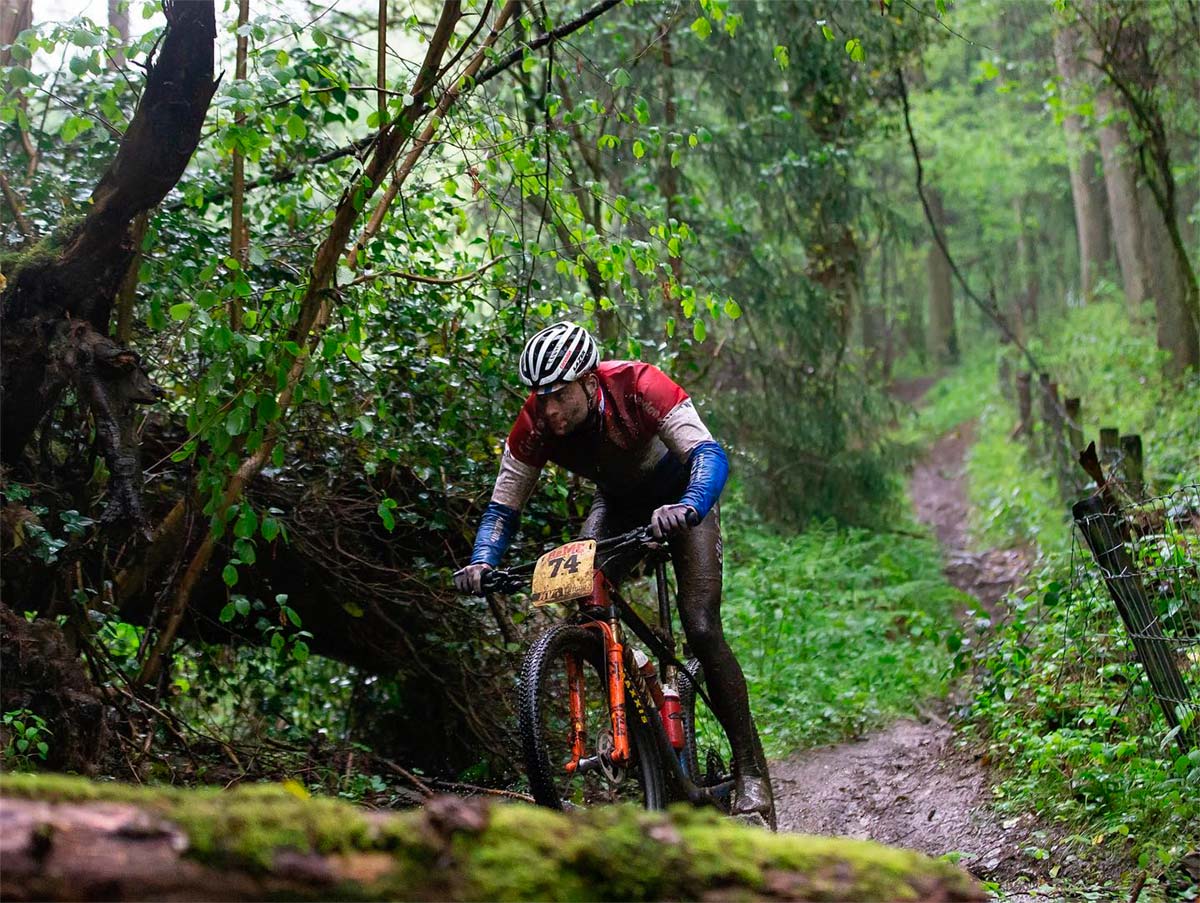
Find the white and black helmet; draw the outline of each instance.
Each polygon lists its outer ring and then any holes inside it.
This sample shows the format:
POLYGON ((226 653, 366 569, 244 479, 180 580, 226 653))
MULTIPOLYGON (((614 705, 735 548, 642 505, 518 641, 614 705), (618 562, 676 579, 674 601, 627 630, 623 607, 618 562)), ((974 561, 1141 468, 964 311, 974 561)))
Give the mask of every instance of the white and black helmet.
POLYGON ((575 324, 564 321, 555 324, 537 333, 528 340, 520 357, 519 368, 521 381, 543 395, 561 382, 572 382, 594 368, 599 363, 599 352, 595 341, 586 330, 575 324))

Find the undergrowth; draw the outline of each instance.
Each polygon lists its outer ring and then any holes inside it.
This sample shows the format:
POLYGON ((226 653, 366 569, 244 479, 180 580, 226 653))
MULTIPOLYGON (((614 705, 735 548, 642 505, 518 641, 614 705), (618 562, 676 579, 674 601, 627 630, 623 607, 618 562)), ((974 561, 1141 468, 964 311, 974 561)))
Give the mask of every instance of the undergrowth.
POLYGON ((843 739, 915 711, 921 703, 945 693, 958 627, 954 614, 965 598, 945 582, 935 542, 905 533, 887 533, 813 523, 803 533, 783 536, 757 523, 747 509, 735 505, 728 516, 723 614, 724 627, 746 674, 753 709, 768 755, 780 756, 801 748, 843 739))
MULTIPOLYGON (((1176 864, 1200 845, 1200 749, 1183 755, 1170 736, 1125 638, 1116 611, 1101 586, 1081 587, 1072 579, 1092 562, 1072 556, 1069 504, 1060 494, 1052 470, 1012 437, 1018 414, 998 390, 996 357, 976 355, 931 393, 930 420, 941 424, 963 413, 963 396, 974 396, 979 435, 967 468, 977 540, 983 545, 1027 546, 1036 562, 1022 589, 1006 599, 1006 615, 976 654, 967 728, 983 737, 1003 777, 994 789, 1000 809, 1035 810, 1060 827, 1073 854, 1086 858, 1089 850, 1111 854, 1151 876, 1150 885, 1192 900, 1198 891, 1176 864)), ((1031 348, 1061 385, 1063 396, 1080 395, 1085 439, 1094 439, 1101 425, 1141 433, 1146 451, 1146 477, 1150 492, 1164 492, 1200 479, 1200 378, 1175 383, 1162 377, 1162 361, 1150 334, 1137 330, 1114 336, 1111 324, 1125 318, 1112 304, 1071 311, 1031 348)))

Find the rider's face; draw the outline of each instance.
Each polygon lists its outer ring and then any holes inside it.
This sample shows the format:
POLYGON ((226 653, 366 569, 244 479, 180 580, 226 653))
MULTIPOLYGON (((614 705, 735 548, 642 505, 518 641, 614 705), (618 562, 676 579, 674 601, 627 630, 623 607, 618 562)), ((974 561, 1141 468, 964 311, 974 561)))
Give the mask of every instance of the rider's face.
POLYGON ((568 384, 558 391, 545 395, 538 395, 539 409, 552 433, 559 437, 568 435, 584 423, 589 413, 589 391, 593 389, 591 376, 587 376, 580 380, 568 384))

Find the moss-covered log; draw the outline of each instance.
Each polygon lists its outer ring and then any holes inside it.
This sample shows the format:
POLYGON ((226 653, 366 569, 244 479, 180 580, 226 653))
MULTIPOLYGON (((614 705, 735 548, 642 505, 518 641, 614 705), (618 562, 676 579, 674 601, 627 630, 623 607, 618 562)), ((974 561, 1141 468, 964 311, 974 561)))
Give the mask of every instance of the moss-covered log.
POLYGON ((714 814, 683 808, 667 814, 612 807, 569 816, 527 806, 440 796, 422 810, 397 813, 366 812, 334 799, 309 799, 299 786, 248 785, 231 791, 133 787, 58 776, 15 775, 0 781, 0 896, 7 900, 263 899, 552 900, 986 900, 973 880, 954 866, 917 853, 849 839, 773 834, 735 824, 714 814))

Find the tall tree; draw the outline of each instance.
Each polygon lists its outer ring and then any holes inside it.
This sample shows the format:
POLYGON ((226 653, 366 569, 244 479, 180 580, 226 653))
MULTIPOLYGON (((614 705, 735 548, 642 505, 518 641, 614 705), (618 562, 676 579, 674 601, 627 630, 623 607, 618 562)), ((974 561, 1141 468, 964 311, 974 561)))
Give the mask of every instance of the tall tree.
MULTIPOLYGON (((959 355, 954 306, 954 296, 950 263, 940 244, 931 240, 927 255, 928 290, 927 350, 930 356, 938 364, 956 363, 959 355)), ((927 188, 926 193, 934 226, 947 243, 946 232, 947 219, 942 194, 937 188, 927 188)))
POLYGON ((1070 177, 1079 249, 1080 289, 1085 302, 1091 299, 1096 283, 1110 257, 1107 214, 1104 198, 1105 185, 1099 171, 1099 161, 1088 143, 1082 117, 1072 109, 1089 81, 1081 59, 1081 38, 1078 25, 1073 23, 1059 27, 1054 33, 1054 54, 1063 89, 1062 98, 1067 110, 1062 122, 1069 153, 1070 177))
POLYGON ((1200 369, 1200 290, 1195 269, 1180 226, 1172 147, 1162 100, 1164 62, 1195 49, 1197 25, 1193 16, 1158 16, 1151 20, 1152 9, 1131 0, 1090 0, 1079 19, 1089 31, 1093 48, 1088 60, 1105 76, 1097 97, 1097 114, 1102 117, 1101 145, 1109 144, 1105 156, 1106 179, 1110 157, 1127 168, 1118 192, 1128 209, 1121 212, 1127 219, 1125 234, 1118 237, 1118 250, 1125 241, 1128 256, 1138 255, 1141 268, 1132 288, 1154 297, 1160 348, 1170 353, 1172 370, 1200 369), (1145 203, 1136 186, 1138 175, 1153 204, 1145 203))

